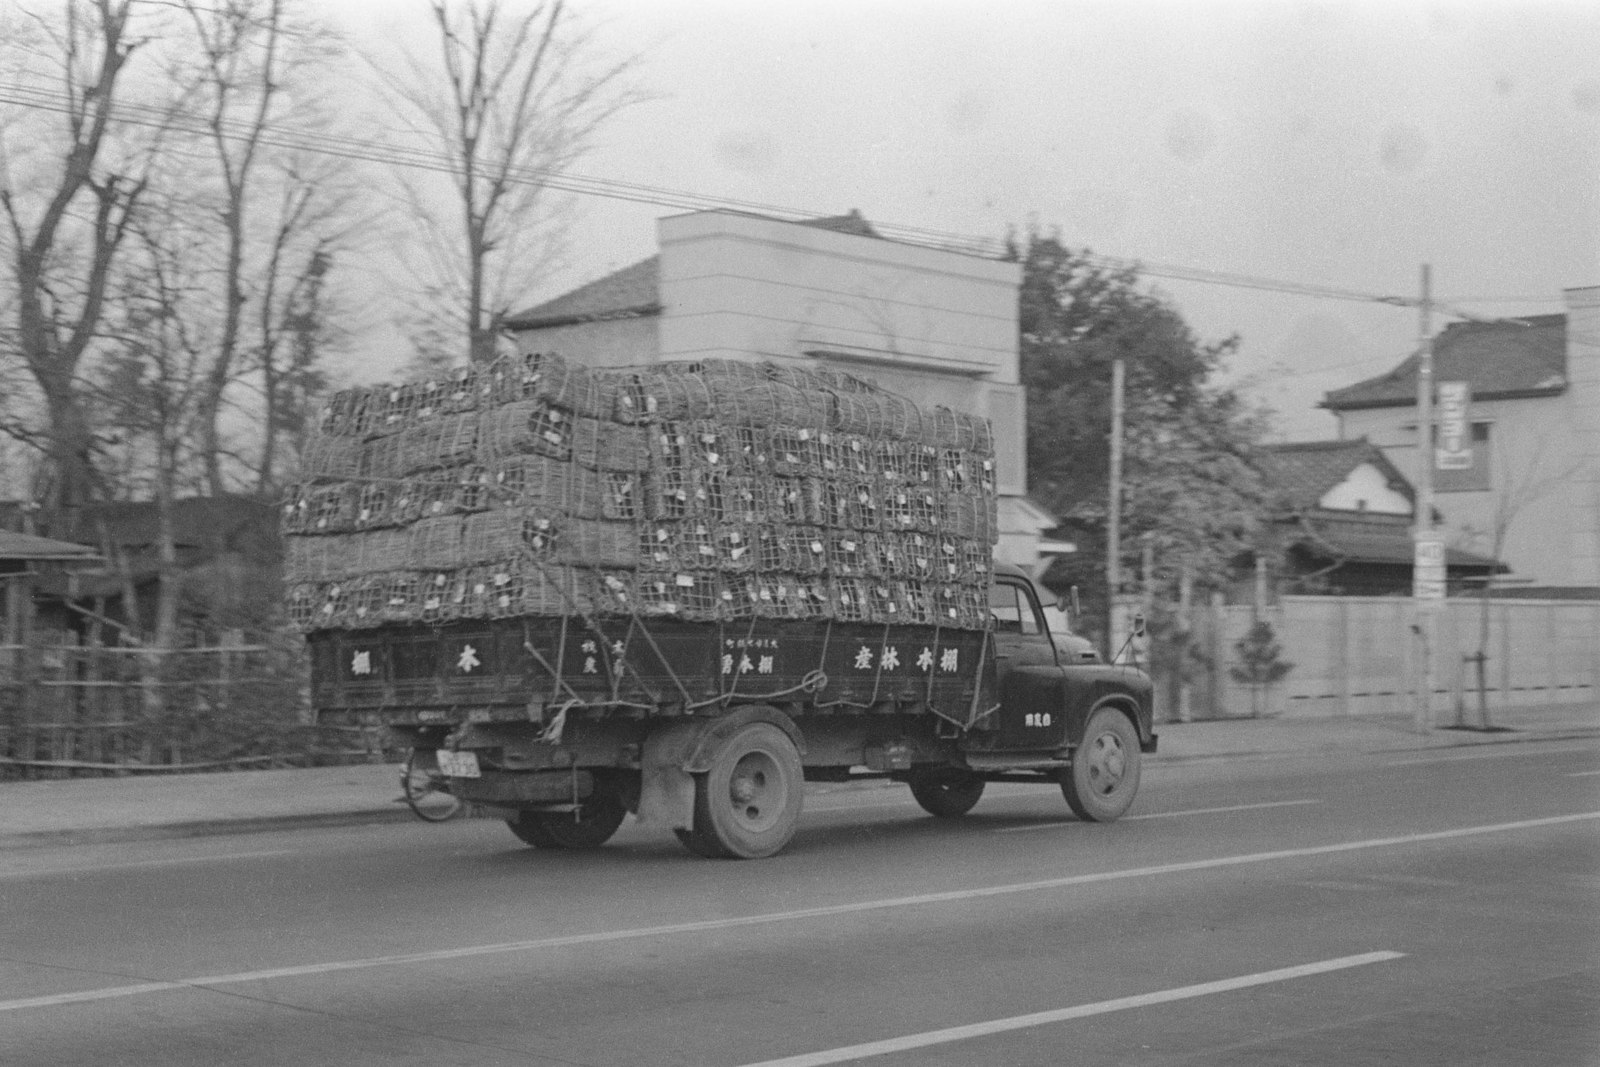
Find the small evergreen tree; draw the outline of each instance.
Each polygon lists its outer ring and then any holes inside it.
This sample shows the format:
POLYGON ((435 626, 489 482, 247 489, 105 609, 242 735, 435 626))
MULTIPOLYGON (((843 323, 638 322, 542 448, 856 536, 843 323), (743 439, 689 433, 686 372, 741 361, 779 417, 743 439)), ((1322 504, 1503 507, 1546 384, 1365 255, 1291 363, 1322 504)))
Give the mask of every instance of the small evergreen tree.
POLYGON ((1289 673, 1294 664, 1281 658, 1282 650, 1269 623, 1262 619, 1257 619, 1246 634, 1233 646, 1238 662, 1230 668, 1230 674, 1235 681, 1250 687, 1252 698, 1252 717, 1262 717, 1267 691, 1289 673))

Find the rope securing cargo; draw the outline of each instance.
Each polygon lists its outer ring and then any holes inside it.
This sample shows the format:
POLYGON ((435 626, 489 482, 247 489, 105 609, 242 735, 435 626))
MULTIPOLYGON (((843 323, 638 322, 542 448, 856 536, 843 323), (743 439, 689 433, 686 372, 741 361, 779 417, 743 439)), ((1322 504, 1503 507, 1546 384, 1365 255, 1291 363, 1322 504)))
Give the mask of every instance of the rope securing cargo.
POLYGON ((993 545, 997 537, 993 439, 987 420, 940 406, 927 410, 848 374, 766 363, 711 360, 596 371, 549 353, 527 352, 429 380, 340 391, 328 400, 304 454, 300 481, 283 501, 290 617, 304 631, 531 616, 576 615, 595 627, 607 619, 661 617, 704 622, 791 619, 935 625, 952 630, 983 630, 993 545))

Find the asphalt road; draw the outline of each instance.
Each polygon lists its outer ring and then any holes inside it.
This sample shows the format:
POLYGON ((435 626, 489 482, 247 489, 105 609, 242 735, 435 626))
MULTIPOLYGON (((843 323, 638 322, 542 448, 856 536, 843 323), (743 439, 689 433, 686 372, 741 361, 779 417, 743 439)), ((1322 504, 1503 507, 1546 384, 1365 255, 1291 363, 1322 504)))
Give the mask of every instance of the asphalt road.
POLYGON ((1298 1064, 1600 1065, 1600 744, 1587 740, 1371 756, 1149 766, 1131 817, 1104 827, 1074 822, 1057 791, 995 786, 969 818, 948 823, 924 816, 901 787, 814 797, 795 842, 777 859, 745 863, 694 859, 667 836, 630 824, 600 852, 553 854, 522 848, 502 825, 477 819, 0 852, 0 1063, 11 1065, 419 1064, 764 1065, 1298 1064))

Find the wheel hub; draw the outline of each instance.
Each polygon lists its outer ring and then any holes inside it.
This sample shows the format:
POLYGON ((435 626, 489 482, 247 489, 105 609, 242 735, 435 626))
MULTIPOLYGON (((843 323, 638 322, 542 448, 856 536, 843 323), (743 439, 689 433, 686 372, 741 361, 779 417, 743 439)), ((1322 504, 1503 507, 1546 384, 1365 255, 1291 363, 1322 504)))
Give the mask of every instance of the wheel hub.
POLYGON ((748 804, 761 792, 762 784, 757 776, 744 775, 734 779, 730 785, 730 795, 736 804, 748 804))
POLYGON ((1114 734, 1105 734, 1096 739, 1091 752, 1090 775, 1098 792, 1107 793, 1114 791, 1121 782, 1126 772, 1126 757, 1119 740, 1114 734))
POLYGON ((752 753, 741 759, 729 782, 728 791, 732 813, 740 822, 753 829, 760 829, 774 817, 772 813, 781 810, 784 805, 782 778, 765 753, 752 753))

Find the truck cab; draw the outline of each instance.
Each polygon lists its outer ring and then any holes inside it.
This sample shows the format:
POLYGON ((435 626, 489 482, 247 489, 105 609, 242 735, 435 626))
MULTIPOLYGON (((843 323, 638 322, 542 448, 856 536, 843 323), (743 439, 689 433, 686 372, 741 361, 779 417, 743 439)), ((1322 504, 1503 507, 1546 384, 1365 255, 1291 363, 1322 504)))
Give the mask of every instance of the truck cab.
POLYGON ((1106 664, 1083 637, 1051 627, 1045 608, 1056 600, 1019 568, 997 563, 990 596, 998 698, 993 729, 969 731, 963 745, 967 765, 990 780, 1027 780, 1033 772, 1060 773, 1069 804, 1081 818, 1105 822, 1126 812, 1137 789, 1141 754, 1154 753, 1158 744, 1151 717, 1151 684, 1146 674, 1134 668, 1106 664))

